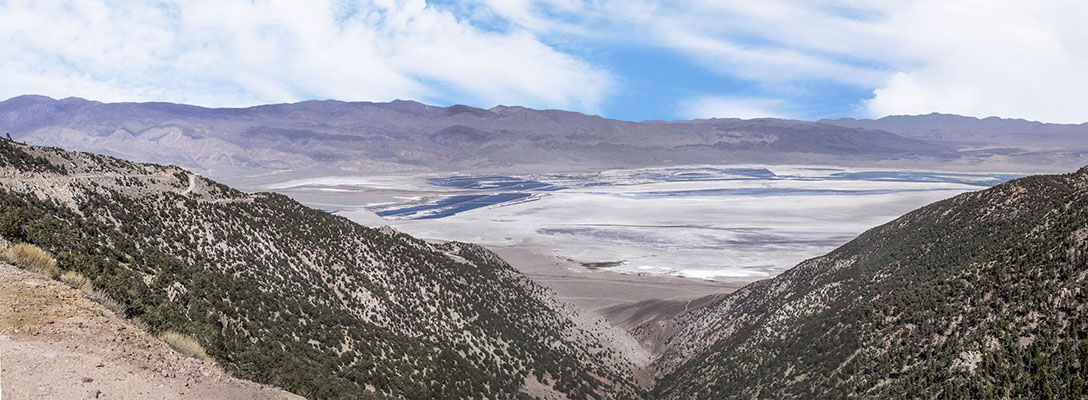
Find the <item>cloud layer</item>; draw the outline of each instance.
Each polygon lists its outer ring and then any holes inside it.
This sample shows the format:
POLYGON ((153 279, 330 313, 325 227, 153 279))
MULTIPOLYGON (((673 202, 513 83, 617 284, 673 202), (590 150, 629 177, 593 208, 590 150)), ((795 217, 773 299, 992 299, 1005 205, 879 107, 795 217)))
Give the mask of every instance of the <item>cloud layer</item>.
POLYGON ((1088 2, 1062 0, 1030 2, 1005 1, 981 2, 952 2, 933 0, 916 2, 888 16, 881 28, 894 33, 887 50, 909 57, 910 62, 905 62, 874 91, 874 97, 865 104, 870 115, 915 114, 936 111, 981 116, 1019 117, 1050 122, 1082 123, 1088 120, 1088 73, 1088 25, 1083 22, 1088 13, 1088 2))
POLYGON ((479 0, 427 3, 422 0, 222 0, 166 1, 142 4, 125 1, 0 0, 0 98, 33 92, 58 97, 79 96, 108 101, 171 101, 213 106, 238 106, 319 98, 384 101, 403 98, 442 104, 464 103, 480 106, 511 104, 619 115, 637 98, 659 113, 631 118, 742 117, 769 116, 808 118, 947 112, 978 116, 1018 117, 1053 122, 1088 122, 1088 44, 1087 3, 1079 0, 915 0, 893 1, 863 0, 660 1, 642 0, 479 0), (682 88, 634 87, 676 80, 661 75, 625 76, 634 64, 652 64, 664 58, 677 58, 699 72, 682 88), (638 49, 641 59, 607 57, 617 49, 638 49))
POLYGON ((388 100, 404 98, 443 103, 497 104, 512 101, 531 106, 595 110, 614 82, 607 71, 556 50, 526 32, 491 33, 421 1, 393 1, 166 1, 159 4, 93 1, 0 1, 0 34, 6 51, 0 52, 0 96, 36 93, 62 97, 73 95, 108 101, 161 100, 216 106, 234 106, 324 98, 355 100, 388 100))
POLYGON ((684 54, 695 63, 726 78, 743 80, 757 89, 746 93, 698 93, 682 103, 691 107, 680 114, 702 115, 714 98, 725 99, 737 109, 738 96, 747 96, 753 103, 744 109, 798 117, 815 117, 805 103, 835 100, 860 117, 942 112, 981 116, 1019 117, 1054 122, 1088 122, 1088 73, 1088 25, 1083 22, 1088 13, 1088 3, 1078 0, 1044 0, 1027 2, 1008 0, 920 0, 898 1, 866 0, 835 1, 779 0, 743 1, 698 0, 678 2, 639 0, 586 1, 544 0, 534 1, 478 0, 503 17, 541 35, 581 36, 618 43, 638 43, 684 54), (554 23, 554 16, 578 16, 554 23), (868 96, 855 96, 859 89, 868 96))

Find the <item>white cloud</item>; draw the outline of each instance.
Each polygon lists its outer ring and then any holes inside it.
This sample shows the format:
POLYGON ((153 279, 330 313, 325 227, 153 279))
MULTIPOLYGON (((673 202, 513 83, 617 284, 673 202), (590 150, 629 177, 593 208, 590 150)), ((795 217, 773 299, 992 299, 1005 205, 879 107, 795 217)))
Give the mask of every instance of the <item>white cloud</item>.
POLYGON ((681 114, 688 118, 696 119, 717 118, 738 118, 742 119, 765 118, 789 118, 788 114, 780 111, 783 106, 781 101, 765 99, 719 97, 713 96, 707 96, 688 100, 682 107, 681 114))
MULTIPOLYGON (((913 0, 905 1, 863 0, 660 1, 644 0, 593 0, 565 2, 565 13, 579 16, 566 22, 544 23, 555 11, 554 0, 503 2, 495 0, 478 0, 495 5, 494 12, 539 34, 579 35, 618 42, 661 47, 685 54, 698 64, 731 79, 742 79, 759 88, 758 98, 776 98, 789 103, 811 98, 810 84, 828 82, 871 91, 872 99, 854 99, 861 115, 874 116, 944 112, 981 116, 1019 117, 1054 122, 1088 122, 1088 65, 1088 23, 1088 3, 1081 0, 913 0)), ((805 104, 792 104, 792 108, 803 109, 805 104)))
POLYGON ((659 7, 643 18, 650 26, 649 33, 660 45, 686 53, 706 68, 725 75, 750 79, 787 92, 789 83, 821 79, 857 85, 867 85, 880 81, 886 73, 879 65, 856 66, 853 61, 860 49, 845 44, 859 42, 852 35, 858 29, 856 21, 827 15, 822 9, 797 1, 765 0, 753 2, 697 2, 685 7, 659 7))
POLYGON ((518 27, 542 34, 577 35, 597 40, 611 40, 623 45, 649 46, 680 52, 707 69, 724 75, 749 79, 781 88, 794 82, 820 79, 859 85, 874 85, 883 81, 889 73, 868 57, 881 50, 874 41, 876 33, 870 24, 843 16, 825 9, 824 4, 797 0, 719 1, 712 0, 690 1, 608 0, 563 1, 561 7, 556 5, 557 0, 476 0, 518 27), (562 15, 558 21, 553 15, 562 15))
POLYGON ((283 0, 172 0, 159 4, 98 0, 0 0, 0 98, 32 92, 60 97, 73 95, 105 100, 161 100, 219 106, 329 98, 352 100, 415 99, 437 103, 512 104, 596 112, 625 78, 559 48, 576 49, 589 56, 612 45, 678 53, 731 82, 740 81, 755 100, 747 101, 713 82, 679 107, 692 116, 713 98, 729 99, 741 112, 743 104, 761 104, 754 111, 822 109, 837 96, 850 96, 861 116, 939 112, 1026 118, 1054 122, 1088 121, 1088 45, 1087 2, 1080 0, 909 0, 899 1, 865 0, 656 1, 650 0, 483 0, 434 7, 421 0, 318 0, 306 2, 283 0), (846 94, 820 92, 838 84, 846 94), (496 31, 480 28, 492 25, 502 28, 496 31), (871 99, 856 98, 867 90, 871 99))
POLYGON ((874 98, 867 103, 867 111, 874 116, 927 113, 935 111, 980 116, 1016 117, 1052 122, 1082 123, 1088 120, 1088 74, 1088 40, 1088 26, 1083 19, 1088 13, 1088 2, 1062 0, 1031 2, 1001 1, 966 3, 931 0, 916 2, 894 14, 886 23, 889 30, 902 33, 894 43, 889 43, 889 50, 911 55, 919 60, 915 65, 906 66, 876 89, 874 98))
POLYGON ((417 0, 306 1, 269 0, 247 1, 167 1, 160 5, 120 1, 14 1, 0 2, 0 37, 4 45, 0 57, 0 98, 33 92, 58 97, 73 95, 108 101, 164 100, 214 106, 234 106, 318 98, 377 101, 407 98, 436 102, 465 102, 479 105, 514 104, 596 111, 615 80, 606 70, 552 48, 525 31, 501 33, 483 31, 449 13, 417 0))

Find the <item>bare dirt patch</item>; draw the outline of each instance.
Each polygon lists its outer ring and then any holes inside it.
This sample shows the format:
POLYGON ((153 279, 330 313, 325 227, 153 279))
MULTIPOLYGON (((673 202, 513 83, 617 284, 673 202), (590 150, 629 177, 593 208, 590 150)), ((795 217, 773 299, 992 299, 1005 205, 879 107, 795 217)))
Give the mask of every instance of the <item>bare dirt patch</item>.
POLYGON ((62 283, 4 264, 0 264, 0 387, 3 399, 55 398, 144 399, 184 398, 203 399, 295 399, 301 398, 275 388, 230 377, 213 363, 182 356, 157 339, 62 283))

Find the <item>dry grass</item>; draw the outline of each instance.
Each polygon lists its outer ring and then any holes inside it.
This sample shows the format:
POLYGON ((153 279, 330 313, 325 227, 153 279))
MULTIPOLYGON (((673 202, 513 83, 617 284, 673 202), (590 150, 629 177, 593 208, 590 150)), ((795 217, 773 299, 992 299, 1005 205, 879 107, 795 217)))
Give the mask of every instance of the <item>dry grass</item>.
POLYGON ((59 280, 71 287, 79 290, 85 293, 91 292, 93 288, 91 281, 80 273, 72 271, 67 271, 60 275, 59 280))
POLYGON ((56 280, 60 272, 56 265, 56 261, 51 254, 34 245, 25 243, 19 243, 10 247, 3 252, 4 257, 10 262, 27 270, 45 275, 56 280))
POLYGON ((121 316, 125 315, 126 308, 124 305, 101 292, 93 289, 85 293, 86 297, 102 305, 114 313, 121 316))
POLYGON ((134 318, 127 321, 135 327, 145 332, 151 333, 151 328, 146 322, 139 318, 134 318))
POLYGON ((180 353, 187 356, 207 361, 211 361, 211 359, 206 353, 202 346, 195 339, 190 336, 172 331, 167 331, 159 336, 159 339, 166 343, 175 350, 180 353))

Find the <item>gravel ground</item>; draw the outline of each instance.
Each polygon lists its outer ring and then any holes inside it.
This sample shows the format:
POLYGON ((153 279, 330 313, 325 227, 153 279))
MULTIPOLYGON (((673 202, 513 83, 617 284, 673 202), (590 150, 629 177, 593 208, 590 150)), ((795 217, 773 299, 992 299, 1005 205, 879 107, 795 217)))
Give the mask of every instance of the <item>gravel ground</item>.
POLYGON ((0 264, 0 387, 3 399, 78 399, 82 398, 117 399, 296 399, 300 397, 275 388, 230 377, 215 364, 179 355, 159 340, 60 282, 4 264, 0 264))

